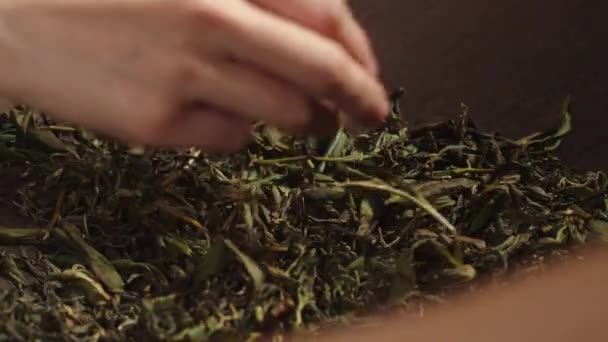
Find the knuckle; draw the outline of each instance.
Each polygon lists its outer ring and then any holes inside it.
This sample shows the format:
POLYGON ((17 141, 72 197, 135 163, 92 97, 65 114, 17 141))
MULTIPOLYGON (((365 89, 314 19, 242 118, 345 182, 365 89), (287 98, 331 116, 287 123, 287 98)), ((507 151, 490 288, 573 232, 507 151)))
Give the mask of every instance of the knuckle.
POLYGON ((329 7, 327 10, 322 12, 321 23, 322 26, 325 31, 331 34, 337 34, 343 29, 344 25, 344 19, 347 12, 347 8, 346 4, 342 1, 329 1, 327 3, 329 7))
POLYGON ((154 102, 147 106, 142 108, 145 112, 145 117, 139 124, 137 131, 137 138, 146 143, 155 143, 163 138, 175 120, 177 111, 174 106, 169 105, 169 101, 162 102, 158 101, 159 102, 154 102))
POLYGON ((169 75, 170 80, 169 83, 172 87, 172 89, 186 89, 193 85, 198 83, 201 75, 201 69, 198 62, 199 61, 191 60, 187 58, 182 59, 184 60, 173 63, 170 68, 169 75))
POLYGON ((198 25, 203 24, 208 29, 223 29, 234 26, 235 22, 230 14, 230 6, 220 3, 222 2, 207 0, 185 0, 183 2, 184 8, 188 16, 198 25))

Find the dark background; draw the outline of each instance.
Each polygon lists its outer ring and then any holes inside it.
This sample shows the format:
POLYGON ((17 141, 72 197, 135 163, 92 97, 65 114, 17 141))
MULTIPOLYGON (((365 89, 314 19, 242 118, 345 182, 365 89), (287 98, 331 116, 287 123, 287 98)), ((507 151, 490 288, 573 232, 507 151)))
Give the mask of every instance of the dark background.
POLYGON ((356 14, 370 34, 383 68, 383 79, 389 89, 404 85, 408 93, 403 103, 406 118, 414 125, 453 117, 458 113, 461 101, 469 106, 472 117, 485 129, 502 133, 514 137, 554 125, 558 122, 562 102, 569 93, 573 98, 574 132, 562 147, 561 156, 579 168, 608 169, 608 141, 605 137, 605 127, 608 122, 608 53, 605 49, 608 41, 608 25, 605 21, 608 10, 608 2, 601 1, 481 0, 350 0, 356 14))

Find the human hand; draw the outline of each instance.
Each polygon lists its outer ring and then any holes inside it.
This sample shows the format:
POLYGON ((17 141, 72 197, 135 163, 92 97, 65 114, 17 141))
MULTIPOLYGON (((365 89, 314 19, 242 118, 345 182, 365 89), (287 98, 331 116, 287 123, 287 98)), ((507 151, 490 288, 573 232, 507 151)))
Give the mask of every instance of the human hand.
POLYGON ((189 0, 132 0, 110 1, 84 0, 0 0, 0 67, 3 73, 0 83, 0 94, 38 108, 55 117, 132 143, 179 146, 194 145, 210 151, 230 151, 240 148, 248 140, 251 122, 264 121, 293 134, 328 133, 338 126, 336 111, 348 112, 347 126, 353 123, 373 124, 381 122, 389 110, 385 91, 376 78, 376 62, 363 31, 355 22, 344 1, 308 0, 225 0, 221 1, 189 0))

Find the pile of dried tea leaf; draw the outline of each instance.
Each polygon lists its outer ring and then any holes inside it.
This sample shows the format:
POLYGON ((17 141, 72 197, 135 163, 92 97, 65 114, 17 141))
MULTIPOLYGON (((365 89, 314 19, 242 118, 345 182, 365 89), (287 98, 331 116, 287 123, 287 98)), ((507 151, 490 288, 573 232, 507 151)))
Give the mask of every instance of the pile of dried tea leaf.
POLYGON ((467 287, 486 276, 510 273, 521 260, 539 260, 555 252, 566 253, 572 247, 603 239, 608 235, 605 173, 572 171, 552 154, 570 130, 571 116, 566 102, 560 127, 516 140, 480 131, 465 111, 456 119, 410 132, 401 120, 396 91, 392 116, 376 131, 354 137, 343 131, 328 139, 294 139, 262 124, 255 127, 256 140, 244 152, 228 156, 209 156, 195 149, 178 151, 129 148, 79 129, 54 125, 43 116, 21 107, 0 117, 0 166, 4 179, 11 178, 11 191, 1 192, 0 206, 27 219, 28 224, 0 223, 0 339, 59 341, 200 341, 227 338, 250 341, 331 324, 348 324, 355 315, 392 307, 411 308, 439 299, 450 290, 467 287))

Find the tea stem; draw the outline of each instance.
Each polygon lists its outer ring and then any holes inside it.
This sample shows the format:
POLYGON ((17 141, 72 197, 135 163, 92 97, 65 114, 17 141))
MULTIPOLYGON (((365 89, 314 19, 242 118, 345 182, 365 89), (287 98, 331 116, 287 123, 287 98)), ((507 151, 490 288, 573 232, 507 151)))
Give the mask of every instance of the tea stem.
POLYGON ((453 233, 457 234, 457 229, 442 215, 422 196, 420 194, 412 195, 404 191, 392 187, 386 184, 378 182, 362 181, 358 182, 354 181, 352 182, 347 182, 342 186, 349 187, 355 187, 386 192, 398 196, 405 198, 413 202, 422 209, 426 211, 440 223, 453 233))

